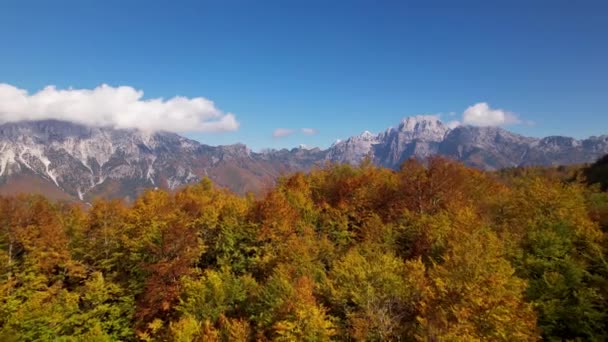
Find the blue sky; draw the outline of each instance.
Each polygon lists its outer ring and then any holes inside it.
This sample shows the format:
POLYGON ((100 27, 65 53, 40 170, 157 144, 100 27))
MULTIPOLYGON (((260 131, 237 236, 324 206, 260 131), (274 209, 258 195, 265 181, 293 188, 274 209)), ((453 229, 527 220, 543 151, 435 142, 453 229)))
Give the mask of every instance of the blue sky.
POLYGON ((369 130, 375 133, 398 123, 401 118, 412 115, 442 113, 445 120, 459 119, 468 107, 481 102, 511 112, 522 122, 506 126, 513 131, 531 136, 564 135, 583 137, 608 133, 608 2, 604 1, 350 1, 61 1, 3 0, 0 5, 0 82, 34 93, 51 84, 59 88, 93 89, 101 84, 132 87, 144 91, 144 98, 201 97, 211 100, 222 113, 233 113, 240 126, 233 132, 191 132, 185 134, 207 144, 245 143, 255 149, 304 145, 327 147, 335 140, 369 130), (317 130, 317 134, 307 135, 299 132, 280 139, 272 136, 276 128, 317 130))

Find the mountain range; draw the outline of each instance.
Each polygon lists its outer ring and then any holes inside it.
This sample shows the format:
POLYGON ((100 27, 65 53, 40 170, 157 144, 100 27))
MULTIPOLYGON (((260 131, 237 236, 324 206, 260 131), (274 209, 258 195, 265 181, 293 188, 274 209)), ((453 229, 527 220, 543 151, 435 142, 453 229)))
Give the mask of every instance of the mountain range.
POLYGON ((433 155, 443 155, 471 166, 488 170, 531 165, 561 165, 593 162, 608 152, 608 135, 580 140, 562 136, 539 138, 525 137, 497 127, 458 126, 452 128, 433 116, 417 116, 404 119, 397 125, 377 134, 366 132, 335 143, 326 150, 299 148, 254 152, 242 144, 211 146, 168 132, 148 132, 132 129, 116 129, 108 127, 91 127, 69 122, 52 120, 12 122, 0 125, 0 194, 40 193, 53 198, 87 202, 96 197, 133 199, 141 191, 151 188, 174 189, 207 176, 216 184, 239 193, 258 193, 271 186, 280 175, 298 171, 306 171, 327 161, 355 164, 368 157, 377 165, 396 169, 408 158, 423 159, 433 155))

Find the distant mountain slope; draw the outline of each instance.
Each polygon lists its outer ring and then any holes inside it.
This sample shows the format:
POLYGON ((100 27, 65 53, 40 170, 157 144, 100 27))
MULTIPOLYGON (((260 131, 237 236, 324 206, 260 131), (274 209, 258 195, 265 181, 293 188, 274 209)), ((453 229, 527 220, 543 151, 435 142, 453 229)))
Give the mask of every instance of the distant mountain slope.
POLYGON ((245 145, 209 146, 173 133, 161 132, 149 133, 135 130, 89 127, 68 122, 49 120, 0 124, 0 194, 12 194, 20 192, 40 192, 56 198, 88 201, 97 196, 132 199, 142 190, 156 187, 172 189, 197 181, 206 176, 219 185, 240 193, 261 191, 270 186, 282 174, 307 170, 326 161, 356 164, 368 156, 377 165, 398 168, 402 162, 412 157, 422 159, 435 154, 440 154, 479 168, 490 169, 528 165, 549 165, 591 162, 608 153, 608 135, 581 140, 565 137, 530 138, 515 134, 500 128, 464 126, 451 128, 433 117, 418 116, 405 119, 398 125, 376 135, 367 132, 336 143, 326 150, 314 149, 271 150, 260 153, 251 152, 245 145))
POLYGON ((133 198, 143 189, 158 187, 174 189, 185 184, 196 182, 206 175, 219 185, 241 193, 249 191, 257 192, 270 185, 280 174, 309 169, 314 162, 324 158, 324 151, 298 149, 277 151, 261 154, 251 152, 247 147, 241 144, 217 147, 204 145, 176 134, 164 132, 148 133, 140 131, 105 128, 96 128, 60 121, 37 121, 31 122, 8 123, 0 126, 0 188, 11 188, 16 179, 24 174, 34 175, 50 182, 67 194, 81 200, 89 200, 94 196, 133 198))
POLYGON ((608 153, 608 136, 594 137, 583 140, 577 140, 573 138, 556 136, 539 139, 522 136, 497 127, 461 126, 450 128, 434 117, 424 116, 405 118, 399 125, 377 135, 368 132, 336 143, 329 150, 327 156, 331 161, 353 163, 368 155, 377 164, 396 169, 406 160, 412 157, 422 159, 432 155, 442 155, 463 162, 468 165, 484 169, 497 169, 509 167, 532 165, 556 165, 591 162, 608 153))

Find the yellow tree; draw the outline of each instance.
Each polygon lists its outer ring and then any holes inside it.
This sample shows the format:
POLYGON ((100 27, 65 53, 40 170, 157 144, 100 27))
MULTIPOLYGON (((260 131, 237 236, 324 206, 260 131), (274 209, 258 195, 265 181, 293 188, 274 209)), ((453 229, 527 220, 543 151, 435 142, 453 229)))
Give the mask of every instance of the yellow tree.
POLYGON ((415 317, 425 284, 425 267, 418 259, 405 262, 378 246, 368 245, 352 248, 341 260, 335 263, 329 274, 327 294, 332 305, 337 314, 345 319, 345 328, 342 333, 360 341, 374 341, 397 340, 405 336, 412 336, 415 329, 415 317))
POLYGON ((446 240, 446 249, 427 271, 428 285, 421 303, 421 309, 418 318, 420 329, 417 335, 419 340, 459 341, 466 340, 489 341, 512 341, 535 340, 539 338, 536 326, 536 318, 531 305, 524 302, 525 282, 514 275, 514 270, 504 256, 500 241, 493 232, 479 225, 472 210, 463 209, 453 217, 452 228, 446 240))
POLYGON ((199 232, 193 227, 185 214, 176 204, 172 196, 163 191, 150 191, 140 197, 128 214, 128 242, 134 279, 134 291, 140 292, 138 298, 136 317, 140 327, 152 322, 151 330, 157 332, 160 322, 166 322, 174 311, 180 292, 180 279, 194 272, 197 263, 203 251, 203 245, 199 236, 199 232))
POLYGON ((280 265, 260 290, 255 299, 253 320, 257 323, 259 338, 267 338, 279 341, 329 341, 335 333, 334 319, 327 314, 326 308, 319 304, 314 294, 316 285, 309 277, 297 275, 292 268, 286 265, 280 265))

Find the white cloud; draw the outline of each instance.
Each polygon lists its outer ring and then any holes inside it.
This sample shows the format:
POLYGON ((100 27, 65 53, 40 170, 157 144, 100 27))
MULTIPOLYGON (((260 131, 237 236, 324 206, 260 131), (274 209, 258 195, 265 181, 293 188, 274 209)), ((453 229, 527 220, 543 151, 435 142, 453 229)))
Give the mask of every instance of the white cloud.
POLYGON ((301 131, 303 134, 308 135, 315 135, 319 132, 315 129, 311 128, 302 128, 301 131))
POLYGON ((496 126, 521 123, 518 117, 513 113, 500 109, 492 109, 485 101, 471 106, 466 109, 463 114, 463 123, 465 124, 479 126, 496 126))
POLYGON ((449 122, 447 122, 446 125, 448 128, 453 129, 459 126, 460 126, 461 123, 459 121, 455 120, 449 122))
POLYGON ((273 135, 274 138, 280 138, 289 136, 295 133, 295 130, 291 129, 283 128, 278 128, 274 130, 273 135))
POLYGON ((315 135, 319 132, 315 129, 311 128, 302 128, 298 130, 287 128, 278 128, 273 131, 272 137, 277 138, 281 138, 285 137, 290 136, 297 133, 298 131, 303 134, 308 135, 315 135))
POLYGON ((114 87, 104 84, 92 89, 58 89, 51 85, 33 94, 8 84, 0 83, 0 122, 50 119, 65 120, 95 126, 110 126, 118 128, 135 128, 151 131, 162 130, 176 132, 214 132, 233 131, 238 129, 239 125, 233 113, 224 113, 218 109, 212 101, 201 97, 189 98, 178 96, 166 100, 161 98, 143 99, 144 92, 129 86, 114 87))

